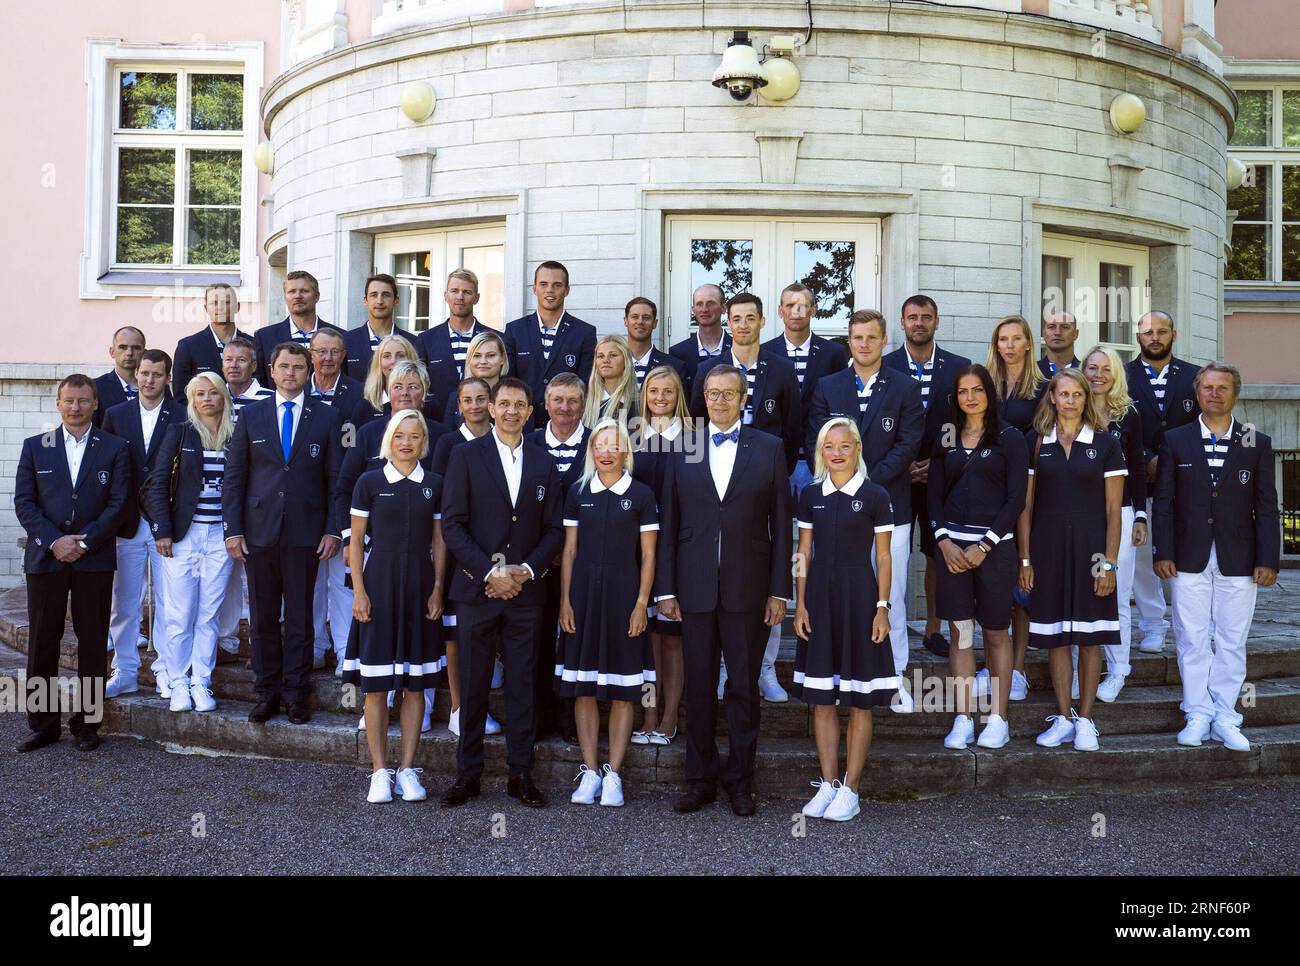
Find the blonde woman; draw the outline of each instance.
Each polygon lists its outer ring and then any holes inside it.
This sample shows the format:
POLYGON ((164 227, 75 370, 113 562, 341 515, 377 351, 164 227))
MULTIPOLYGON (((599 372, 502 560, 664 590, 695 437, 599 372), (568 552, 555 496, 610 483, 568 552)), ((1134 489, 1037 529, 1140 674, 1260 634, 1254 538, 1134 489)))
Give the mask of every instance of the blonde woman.
POLYGON ((352 413, 352 422, 358 429, 373 419, 381 418, 389 398, 387 387, 390 373, 397 362, 404 361, 418 362, 418 355, 413 345, 406 337, 393 334, 383 337, 376 346, 372 355, 363 388, 363 398, 358 401, 352 413))
MULTIPOLYGON (((473 378, 481 380, 487 387, 490 393, 501 379, 509 374, 509 363, 504 341, 496 331, 484 331, 475 336, 469 343, 464 370, 466 379, 473 378)), ((460 410, 458 396, 454 395, 448 401, 443 418, 444 423, 453 429, 459 427, 464 420, 460 410)))
POLYGON ((1008 315, 999 320, 994 327, 985 364, 992 378, 999 397, 999 414, 1003 423, 1014 426, 1024 432, 1030 431, 1045 381, 1036 362, 1033 331, 1028 322, 1020 315, 1008 315))
POLYGON ((1130 659, 1131 637, 1131 596, 1135 574, 1137 547, 1145 545, 1148 539, 1148 527, 1145 504, 1147 485, 1141 418, 1128 392, 1127 378, 1124 364, 1112 349, 1098 346, 1090 350, 1082 361, 1082 370, 1091 388, 1109 433, 1120 441, 1128 474, 1123 498, 1116 592, 1119 624, 1119 644, 1104 646, 1107 674, 1098 686, 1097 698, 1105 702, 1113 702, 1120 692, 1131 669, 1130 659))
POLYGON ((620 807, 624 802, 620 772, 632 730, 634 702, 640 702, 644 683, 654 681, 647 615, 654 575, 658 519, 655 493, 632 478, 633 454, 626 427, 615 419, 598 422, 589 439, 583 476, 566 497, 564 520, 566 539, 562 556, 560 626, 562 633, 555 662, 561 696, 575 698, 575 719, 584 760, 571 801, 578 804, 595 804, 620 807), (610 700, 608 763, 598 772, 599 711, 596 702, 610 700))
POLYGON ((442 590, 445 565, 440 522, 441 478, 422 467, 428 453, 428 429, 421 412, 408 408, 393 415, 387 425, 378 455, 386 461, 382 469, 367 470, 357 481, 351 499, 351 540, 348 550, 354 590, 353 621, 345 654, 343 680, 363 690, 367 741, 373 768, 368 799, 372 803, 392 801, 393 772, 386 768, 388 719, 387 691, 404 690, 401 706, 401 751, 395 782, 404 801, 422 801, 427 794, 413 765, 421 728, 424 690, 436 687, 445 664, 441 636, 442 590), (367 534, 371 540, 368 552, 364 550, 367 534))
POLYGON ((156 546, 162 560, 163 601, 162 634, 154 640, 170 686, 171 711, 211 711, 217 706, 211 691, 211 676, 216 663, 220 612, 233 562, 225 547, 221 500, 226 446, 233 431, 229 393, 220 375, 211 371, 198 372, 186 386, 188 420, 170 426, 162 442, 146 490, 156 546))
MULTIPOLYGON (((657 500, 661 497, 668 460, 683 448, 683 434, 687 424, 686 393, 678 371, 671 366, 663 365, 648 371, 642 387, 639 421, 633 428, 635 459, 634 478, 651 488, 657 500)), ((684 669, 681 622, 655 613, 651 618, 651 637, 656 677, 654 702, 645 707, 642 728, 632 734, 632 744, 670 745, 677 735, 679 713, 684 686, 684 669)))
POLYGON ((890 587, 893 510, 886 490, 868 479, 860 433, 854 420, 839 416, 826 421, 816 436, 814 478, 799 497, 795 630, 798 640, 793 683, 804 701, 814 708, 814 731, 821 773, 815 797, 801 810, 807 816, 845 822, 859 813, 859 784, 872 739, 874 708, 888 708, 900 688, 889 640, 889 601, 881 589, 890 587), (839 772, 839 722, 836 703, 848 705, 847 771, 839 772))
POLYGON ((614 418, 625 425, 638 411, 635 368, 625 337, 608 335, 597 340, 594 356, 594 363, 587 390, 584 422, 592 428, 604 418, 614 418))
POLYGON ((1077 369, 1061 369, 1049 381, 1027 442, 1031 454, 1026 503, 1017 525, 1016 537, 1020 558, 1019 585, 1029 595, 1029 638, 1031 646, 1047 649, 1057 713, 1048 717, 1051 726, 1036 738, 1039 745, 1052 748, 1072 739, 1076 750, 1093 751, 1098 749, 1098 732, 1092 717, 1100 670, 1102 646, 1119 644, 1116 582, 1126 471, 1121 441, 1110 434, 1090 385, 1077 369), (1071 707, 1071 651, 1073 645, 1079 646, 1080 700, 1077 714, 1071 707))

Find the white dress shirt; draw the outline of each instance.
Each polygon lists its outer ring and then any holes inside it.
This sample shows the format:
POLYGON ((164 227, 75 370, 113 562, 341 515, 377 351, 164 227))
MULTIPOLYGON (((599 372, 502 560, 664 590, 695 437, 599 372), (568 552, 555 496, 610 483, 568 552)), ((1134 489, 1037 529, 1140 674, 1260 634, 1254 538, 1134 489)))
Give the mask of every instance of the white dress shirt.
POLYGON ((301 392, 291 399, 284 397, 278 390, 275 394, 276 409, 275 416, 277 431, 282 447, 284 442, 282 437, 283 403, 292 402, 292 433, 291 440, 296 437, 302 413, 305 392, 301 392))
POLYGON ((157 426, 162 407, 163 400, 160 398, 157 404, 151 409, 146 409, 142 398, 140 407, 141 415, 142 432, 144 444, 144 448, 147 454, 151 444, 151 440, 157 426))
POLYGON ((708 425, 709 465, 719 499, 725 496, 734 467, 738 449, 738 442, 725 441, 720 444, 713 443, 713 434, 723 432, 729 433, 740 428, 740 420, 726 429, 720 429, 710 421, 708 425))
POLYGON ((79 441, 64 426, 63 431, 65 455, 71 479, 74 486, 77 484, 79 471, 87 446, 90 435, 89 426, 79 441))
POLYGON ((512 449, 505 444, 494 427, 492 433, 507 483, 511 505, 517 506, 522 477, 522 440, 519 445, 512 449))

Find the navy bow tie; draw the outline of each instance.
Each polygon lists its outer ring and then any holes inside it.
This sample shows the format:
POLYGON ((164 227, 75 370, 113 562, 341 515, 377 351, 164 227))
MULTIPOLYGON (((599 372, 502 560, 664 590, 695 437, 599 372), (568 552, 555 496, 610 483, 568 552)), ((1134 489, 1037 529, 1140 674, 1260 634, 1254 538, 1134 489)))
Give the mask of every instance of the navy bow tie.
POLYGON ((730 441, 734 443, 738 443, 739 433, 739 427, 728 433, 712 433, 712 441, 715 446, 721 444, 726 441, 730 441))

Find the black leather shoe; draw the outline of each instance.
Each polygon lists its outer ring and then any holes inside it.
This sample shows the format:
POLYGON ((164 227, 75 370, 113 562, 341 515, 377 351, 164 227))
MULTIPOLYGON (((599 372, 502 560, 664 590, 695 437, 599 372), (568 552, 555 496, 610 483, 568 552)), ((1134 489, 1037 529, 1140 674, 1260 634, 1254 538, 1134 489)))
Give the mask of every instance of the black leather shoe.
POLYGON ((507 794, 511 797, 518 799, 523 804, 530 807, 544 807, 547 802, 545 795, 533 783, 530 773, 525 772, 520 774, 509 776, 507 786, 507 794))
POLYGON ((727 789, 733 813, 738 816, 745 817, 753 816, 756 811, 756 803, 752 791, 748 786, 736 785, 727 789))
POLYGON ((441 804, 446 807, 458 806, 473 798, 478 797, 480 793, 480 782, 478 778, 465 775, 459 775, 454 783, 441 798, 441 804))
POLYGON ((680 813, 692 813, 697 811, 705 805, 711 804, 716 801, 716 789, 711 785, 699 783, 690 785, 686 791, 674 803, 674 810, 680 813))
POLYGON ((949 641, 940 633, 928 635, 923 638, 923 645, 927 650, 936 655, 942 657, 947 657, 949 653, 949 641))
POLYGON ((86 730, 82 730, 76 738, 76 746, 80 751, 87 752, 92 751, 99 747, 101 742, 97 732, 86 730))
POLYGON ((280 702, 278 697, 259 700, 247 716, 250 723, 265 723, 280 711, 280 702))
POLYGON ((291 723, 300 725, 308 723, 311 719, 311 713, 309 707, 306 703, 290 705, 287 712, 288 719, 291 723))
POLYGON ((17 753, 28 753, 55 743, 59 740, 59 732, 39 732, 32 735, 17 745, 16 749, 17 753))

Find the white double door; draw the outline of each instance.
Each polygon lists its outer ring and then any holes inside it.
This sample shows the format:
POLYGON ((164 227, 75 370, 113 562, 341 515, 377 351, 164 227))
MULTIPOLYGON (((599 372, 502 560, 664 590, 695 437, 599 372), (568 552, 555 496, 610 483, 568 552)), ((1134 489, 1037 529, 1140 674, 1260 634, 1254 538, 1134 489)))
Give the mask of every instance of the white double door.
POLYGON ((443 321, 446 315, 443 294, 448 273, 457 268, 470 269, 478 277, 480 298, 474 314, 480 321, 498 330, 504 327, 504 226, 484 226, 432 231, 406 231, 376 236, 374 250, 374 271, 393 275, 398 282, 398 304, 394 314, 396 324, 410 331, 422 331, 443 321))

